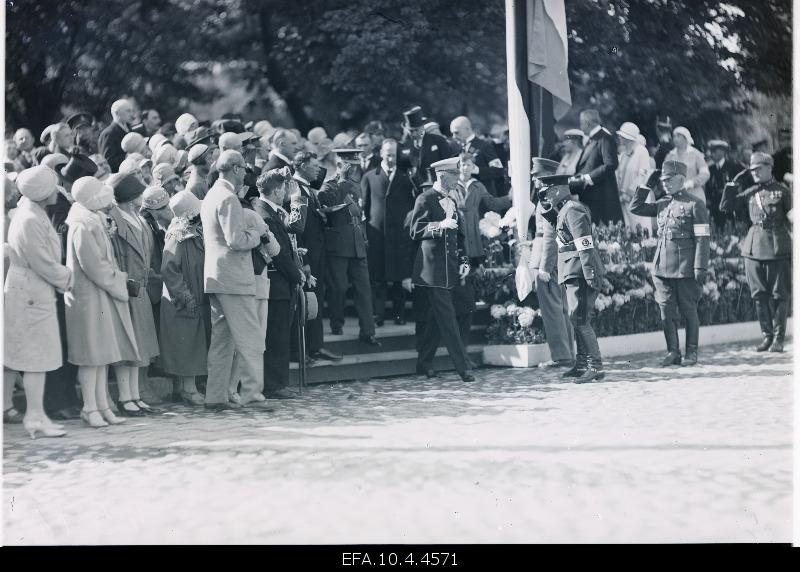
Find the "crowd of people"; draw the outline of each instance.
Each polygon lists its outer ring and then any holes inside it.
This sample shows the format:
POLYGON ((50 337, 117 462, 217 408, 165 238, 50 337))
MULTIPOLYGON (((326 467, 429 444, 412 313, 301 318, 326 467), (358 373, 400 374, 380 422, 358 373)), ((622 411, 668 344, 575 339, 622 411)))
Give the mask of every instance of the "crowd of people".
MULTIPOLYGON (((140 390, 153 366, 174 378, 176 399, 211 410, 267 406, 268 400, 295 398, 288 386, 290 360, 310 364, 343 359, 324 347, 323 315, 327 309, 331 336, 343 335, 346 295, 352 288, 361 344, 380 347, 376 331, 387 319, 405 325, 407 301, 412 301, 419 356, 416 372, 433 378, 432 359, 442 341, 464 382, 475 380, 466 348, 475 304, 470 277, 486 256, 477 221, 486 210, 506 212, 512 205, 507 147, 477 135, 468 117, 453 118, 447 135, 417 107, 404 112, 402 135, 391 137, 380 122, 371 121, 360 130, 330 135, 320 126, 305 134, 263 120, 247 122, 235 114, 204 122, 186 112, 165 125, 156 109, 137 110, 132 100, 119 99, 109 108, 112 120, 105 128, 89 113, 79 112, 43 130, 38 141, 28 129, 19 128, 5 145, 5 306, 4 423, 23 423, 30 435, 63 436, 63 425, 54 422, 78 417, 94 429, 122 423, 127 418, 162 413, 142 399, 140 390), (12 404, 14 374, 21 373, 27 403, 24 417, 12 404), (107 388, 110 371, 116 380, 117 402, 107 388), (78 409, 76 381, 80 384, 82 408, 78 409)), ((634 228, 669 231, 657 186, 697 207, 692 241, 707 235, 708 217, 717 225, 752 206, 724 193, 733 184, 745 190, 766 180, 727 157, 727 142, 709 141, 710 167, 686 128, 659 123, 659 145, 650 149, 635 123, 623 123, 614 135, 603 126, 596 110, 582 112, 580 128, 566 131, 557 157, 533 159, 536 214, 532 227, 533 253, 529 260, 555 366, 584 382, 602 377, 602 364, 589 323, 603 263, 587 254, 593 248, 591 223, 622 221, 634 228)), ((664 318, 671 332, 678 327, 672 306, 687 304, 669 275, 662 289, 678 292, 664 298, 664 318)), ((773 160, 777 176, 791 183, 790 154, 782 149, 773 160)), ((773 295, 776 270, 770 266, 764 273, 761 297, 773 295)))

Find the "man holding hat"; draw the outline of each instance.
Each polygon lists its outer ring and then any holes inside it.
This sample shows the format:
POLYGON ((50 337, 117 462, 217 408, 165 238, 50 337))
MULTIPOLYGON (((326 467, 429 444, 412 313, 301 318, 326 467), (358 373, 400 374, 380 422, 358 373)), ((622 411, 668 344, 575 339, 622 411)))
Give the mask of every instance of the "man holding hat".
POLYGON ((570 177, 565 175, 538 176, 541 187, 538 193, 542 216, 555 227, 556 240, 558 244, 558 282, 565 285, 568 312, 574 331, 576 343, 576 364, 562 376, 575 378, 575 383, 587 383, 605 377, 598 341, 591 322, 594 315, 594 304, 605 273, 605 268, 595 247, 590 212, 587 206, 571 199, 569 184, 570 177))
POLYGON ((650 173, 650 158, 646 147, 640 144, 638 140, 640 133, 638 126, 631 122, 624 122, 616 133, 619 141, 618 166, 616 172, 617 183, 625 222, 627 227, 634 231, 638 225, 652 233, 652 220, 645 217, 639 217, 631 213, 628 208, 638 187, 646 181, 650 173))
POLYGON ((711 153, 712 163, 708 166, 709 172, 709 178, 705 186, 706 199, 710 217, 717 229, 722 229, 727 221, 732 221, 734 217, 720 211, 719 206, 723 191, 727 183, 734 179, 736 175, 744 169, 743 165, 728 157, 729 145, 725 140, 713 139, 708 142, 708 147, 711 153))
POLYGON ((404 112, 403 137, 398 154, 398 168, 407 170, 417 190, 425 180, 429 168, 435 162, 457 155, 444 137, 440 135, 425 132, 422 111, 422 107, 416 106, 404 112))
POLYGON ((668 352, 660 366, 681 365, 681 357, 678 334, 679 312, 683 315, 686 325, 686 350, 682 365, 696 365, 699 339, 699 321, 696 308, 706 279, 709 258, 710 230, 708 212, 704 201, 688 192, 685 187, 686 165, 677 161, 665 160, 661 171, 655 171, 644 186, 639 187, 629 209, 636 215, 657 218, 658 231, 658 242, 654 256, 652 276, 655 287, 655 298, 660 308, 668 352), (656 198, 656 203, 644 203, 651 190, 656 198))
MULTIPOLYGON (((535 235, 531 249, 529 264, 534 283, 546 335, 546 340, 550 351, 551 361, 540 364, 540 367, 571 367, 574 363, 574 355, 573 344, 574 334, 565 302, 566 291, 564 286, 558 282, 558 249, 554 226, 544 218, 542 203, 536 198, 535 224, 535 235)), ((546 158, 536 157, 532 159, 533 195, 540 186, 539 177, 555 175, 560 164, 546 158)))
POLYGON ((344 306, 348 282, 352 284, 355 293, 354 301, 359 320, 359 340, 374 347, 380 345, 375 336, 375 322, 373 317, 372 294, 367 261, 367 247, 366 228, 363 221, 362 201, 360 184, 362 175, 359 163, 361 150, 357 148, 338 148, 334 150, 337 160, 337 176, 323 184, 318 197, 327 218, 325 234, 329 285, 328 305, 332 330, 340 329, 344 323, 344 306))
POLYGON ((208 191, 208 178, 210 170, 212 154, 209 146, 204 143, 197 143, 190 148, 188 153, 189 171, 189 177, 186 184, 185 190, 189 191, 202 201, 208 191))
POLYGON ((433 377, 432 362, 441 337, 458 373, 464 382, 475 381, 470 362, 460 333, 453 302, 453 290, 459 280, 466 277, 470 269, 468 259, 463 255, 463 235, 459 230, 458 209, 454 200, 449 195, 457 188, 459 157, 454 157, 432 163, 437 179, 432 188, 425 191, 417 197, 410 219, 410 236, 421 243, 415 261, 412 280, 414 285, 424 290, 428 300, 429 316, 418 353, 417 372, 433 377))
POLYGON ((789 301, 791 294, 791 272, 792 238, 790 233, 792 204, 791 191, 783 184, 775 180, 772 173, 773 158, 764 152, 754 152, 750 159, 749 170, 755 184, 743 189, 741 183, 745 173, 741 173, 725 186, 719 211, 731 213, 742 203, 746 204, 752 224, 741 246, 741 252, 745 260, 745 270, 752 297, 755 301, 758 318, 761 326, 763 339, 756 351, 783 352, 789 301))

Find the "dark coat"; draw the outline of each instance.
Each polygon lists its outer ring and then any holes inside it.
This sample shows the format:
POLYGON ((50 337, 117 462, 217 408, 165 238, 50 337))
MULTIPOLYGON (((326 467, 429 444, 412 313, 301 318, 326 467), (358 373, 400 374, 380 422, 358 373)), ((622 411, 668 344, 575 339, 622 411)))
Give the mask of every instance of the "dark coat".
POLYGON ((427 190, 417 197, 411 216, 410 227, 410 236, 421 243, 416 255, 412 277, 414 285, 452 289, 460 281, 458 272, 460 264, 468 260, 462 255, 463 245, 463 236, 459 229, 440 229, 438 223, 446 218, 446 212, 443 203, 449 201, 456 214, 452 216, 460 223, 457 209, 453 200, 434 190, 427 190))
POLYGON ((294 173, 294 167, 290 164, 285 161, 280 157, 276 155, 271 154, 267 162, 263 168, 262 172, 268 171, 274 169, 279 169, 285 166, 289 167, 292 173, 294 173))
POLYGON ((312 275, 318 278, 324 276, 325 246, 325 232, 326 220, 325 216, 320 210, 321 205, 315 192, 302 182, 298 181, 301 195, 308 201, 308 206, 292 209, 291 202, 288 197, 283 206, 290 213, 289 232, 297 234, 297 246, 308 250, 302 261, 310 266, 312 275))
POLYGON ((744 169, 744 166, 727 157, 722 167, 718 167, 716 163, 712 162, 708 165, 710 176, 705 186, 706 203, 711 217, 718 226, 721 226, 730 215, 720 212, 719 207, 725 185, 744 169))
POLYGON ((570 189, 573 193, 577 193, 581 202, 590 208, 592 223, 621 221, 623 218, 616 177, 616 171, 618 164, 617 144, 613 135, 604 128, 600 128, 589 140, 583 150, 577 164, 576 175, 582 175, 587 174, 591 177, 593 184, 589 186, 584 186, 582 181, 576 184, 570 183, 570 189))
POLYGON ((367 258, 367 240, 365 224, 362 220, 361 193, 359 185, 350 181, 341 181, 337 178, 324 183, 318 195, 319 200, 323 207, 330 209, 346 205, 336 210, 330 211, 326 214, 325 242, 327 254, 331 256, 350 258, 367 258))
POLYGON ((384 169, 379 167, 365 174, 361 182, 368 241, 368 261, 370 277, 373 282, 398 282, 411 277, 414 257, 414 243, 404 225, 407 215, 414 207, 413 187, 410 179, 405 171, 396 168, 391 184, 384 169))
POLYGON ((475 164, 479 171, 473 176, 482 183, 490 195, 497 197, 505 195, 505 186, 504 182, 505 172, 502 163, 497 154, 494 143, 476 136, 463 149, 472 154, 475 159, 475 164))
POLYGON ((792 241, 787 213, 792 210, 792 199, 791 192, 785 185, 773 179, 765 183, 756 184, 742 190, 737 183, 730 183, 726 186, 719 209, 723 212, 732 212, 742 203, 747 205, 752 224, 741 246, 741 255, 746 258, 761 260, 770 260, 791 258, 792 241))
POLYGON ((291 300, 297 285, 301 283, 300 262, 292 245, 291 240, 286 228, 277 213, 272 206, 259 198, 252 201, 253 210, 268 224, 270 230, 280 245, 280 253, 273 257, 268 267, 268 274, 270 281, 269 299, 276 300, 291 300))
POLYGON ((113 122, 101 132, 98 139, 98 152, 103 155, 109 164, 112 172, 117 172, 122 161, 125 159, 126 155, 121 146, 122 139, 128 133, 115 122, 113 122))
POLYGON ((443 136, 425 132, 420 148, 415 148, 412 142, 408 141, 400 146, 398 150, 397 161, 398 168, 406 170, 414 168, 415 170, 412 180, 417 189, 421 189, 421 184, 427 180, 427 171, 431 164, 440 160, 456 156, 457 154, 443 136))

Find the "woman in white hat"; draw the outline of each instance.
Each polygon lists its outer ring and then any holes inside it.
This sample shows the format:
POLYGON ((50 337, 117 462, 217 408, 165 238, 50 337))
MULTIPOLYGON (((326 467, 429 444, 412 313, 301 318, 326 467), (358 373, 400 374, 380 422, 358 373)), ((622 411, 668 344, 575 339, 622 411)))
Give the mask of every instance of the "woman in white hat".
POLYGON ((693 146, 694 141, 688 129, 679 125, 673 131, 673 143, 675 147, 665 156, 665 161, 676 161, 687 165, 687 172, 684 184, 684 189, 701 200, 706 201, 704 186, 710 177, 710 172, 702 152, 693 146))
POLYGON ((169 206, 174 214, 166 233, 161 269, 161 275, 164 283, 160 307, 160 328, 161 350, 159 365, 166 373, 177 376, 181 384, 181 397, 187 405, 202 406, 205 398, 196 390, 196 376, 207 375, 207 354, 210 342, 211 324, 209 300, 204 291, 204 247, 200 214, 201 201, 191 191, 183 190, 169 199, 169 206))
POLYGON ((649 152, 639 141, 640 131, 637 125, 631 122, 624 122, 616 133, 618 137, 618 166, 616 170, 616 175, 623 215, 626 224, 631 230, 635 230, 638 224, 652 235, 653 219, 649 217, 641 217, 630 213, 629 206, 637 188, 645 183, 651 172, 649 152))
POLYGON ((127 273, 121 271, 116 261, 110 235, 116 233, 107 216, 113 206, 114 192, 112 188, 93 177, 82 177, 73 183, 72 194, 75 201, 68 214, 67 267, 73 271, 74 289, 65 295, 68 348, 68 361, 78 366, 78 375, 84 402, 81 418, 89 425, 96 428, 124 422, 111 412, 107 391, 108 365, 122 361, 137 361, 139 355, 128 303, 127 273))
POLYGON ((14 327, 5 327, 5 368, 23 373, 27 407, 23 425, 33 439, 38 432, 47 437, 57 437, 65 435, 63 427, 52 422, 45 413, 43 401, 46 372, 58 369, 63 365, 62 349, 56 309, 56 292, 69 292, 73 285, 73 274, 69 268, 61 264, 61 243, 45 211, 46 206, 56 203, 58 177, 52 169, 41 165, 24 170, 16 179, 16 187, 22 195, 8 230, 9 269, 4 286, 5 323, 14 327))

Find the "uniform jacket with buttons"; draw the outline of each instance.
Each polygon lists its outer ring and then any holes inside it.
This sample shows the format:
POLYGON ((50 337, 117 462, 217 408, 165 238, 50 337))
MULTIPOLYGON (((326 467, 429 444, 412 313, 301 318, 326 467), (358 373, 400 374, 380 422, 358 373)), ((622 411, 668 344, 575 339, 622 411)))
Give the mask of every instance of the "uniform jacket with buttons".
POLYGON ((459 265, 466 260, 460 256, 463 245, 463 236, 459 229, 448 229, 440 228, 439 223, 447 218, 447 212, 453 212, 451 218, 455 218, 460 225, 457 207, 452 199, 435 190, 427 190, 418 197, 411 215, 410 226, 410 234, 412 239, 421 243, 416 255, 412 278, 414 285, 451 289, 459 283, 459 265))
POLYGON ((791 257, 791 247, 792 239, 789 233, 789 222, 787 214, 792 208, 791 191, 781 183, 773 179, 769 181, 753 185, 741 190, 737 183, 730 183, 725 187, 719 209, 723 212, 734 212, 741 203, 746 204, 752 224, 741 246, 741 252, 743 257, 761 260, 771 260, 791 257))
POLYGON ((582 278, 586 280, 599 279, 605 275, 605 269, 596 248, 592 234, 592 224, 590 211, 587 206, 576 201, 567 200, 559 211, 555 230, 558 247, 558 283, 563 283, 571 279, 582 278))
POLYGON ((694 278, 694 269, 707 269, 709 258, 710 230, 708 211, 704 202, 688 192, 681 190, 671 196, 667 195, 661 197, 654 203, 645 203, 647 196, 650 191, 648 187, 641 186, 637 190, 629 208, 632 213, 641 216, 656 217, 658 226, 658 241, 653 262, 653 275, 663 278, 694 278))
POLYGON ((326 213, 327 223, 325 230, 325 241, 327 253, 331 256, 354 258, 366 258, 367 254, 366 228, 363 220, 363 215, 360 185, 356 184, 349 180, 341 181, 337 178, 325 182, 318 195, 319 201, 323 207, 334 208, 343 205, 343 207, 326 213))

